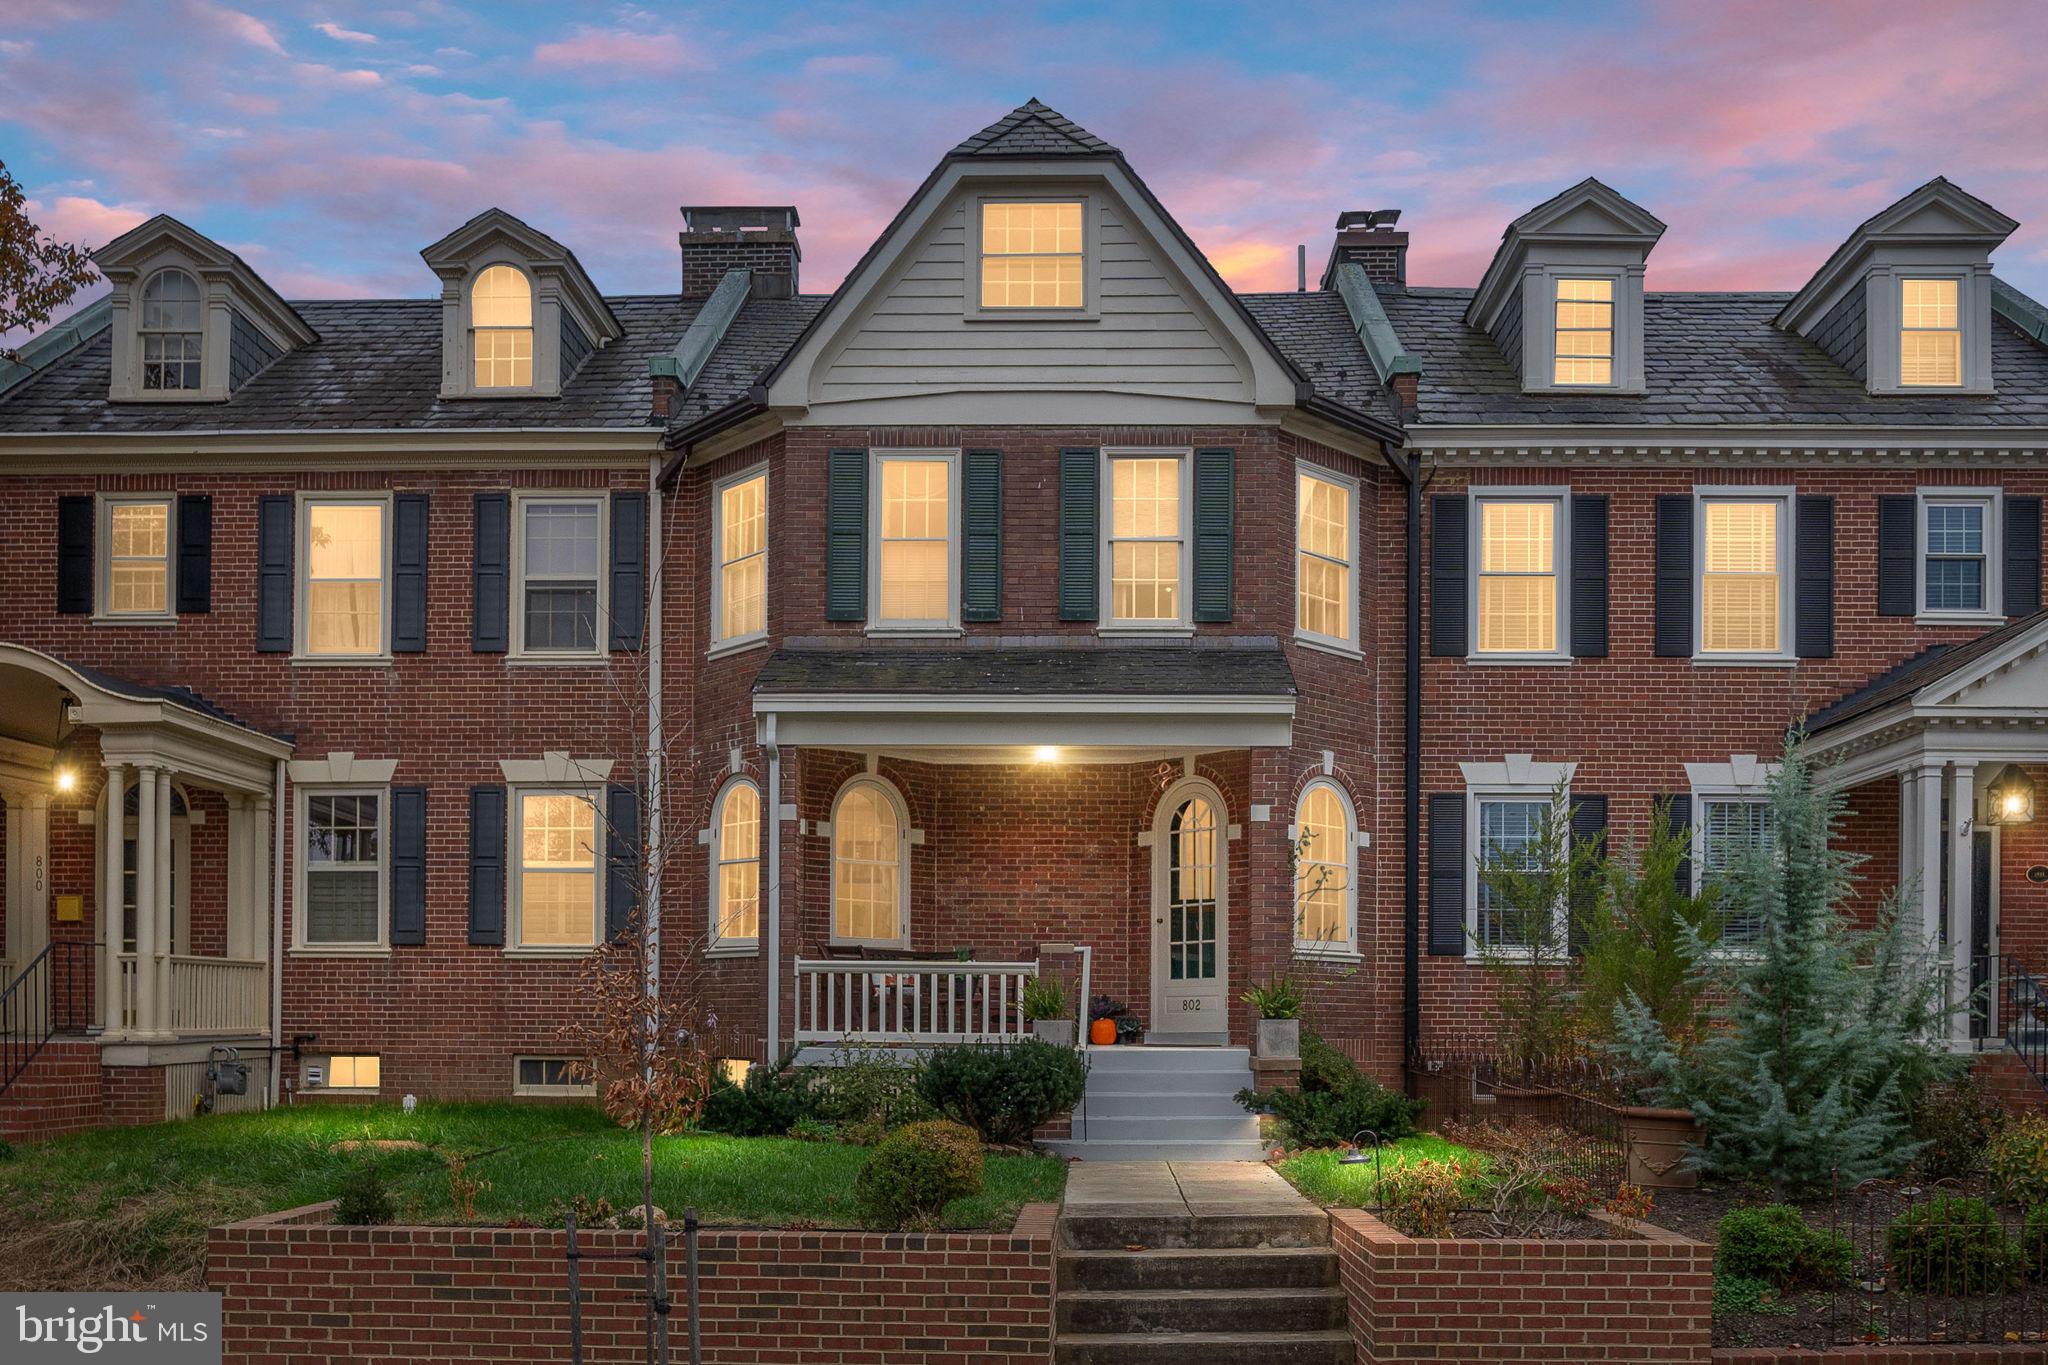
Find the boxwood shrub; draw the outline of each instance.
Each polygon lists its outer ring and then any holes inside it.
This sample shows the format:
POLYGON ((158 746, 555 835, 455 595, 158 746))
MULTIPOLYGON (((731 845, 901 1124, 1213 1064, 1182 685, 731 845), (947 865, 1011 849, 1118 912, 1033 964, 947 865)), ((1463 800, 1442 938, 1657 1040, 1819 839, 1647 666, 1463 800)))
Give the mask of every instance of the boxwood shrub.
POLYGON ((1721 1219, 1718 1228, 1714 1268, 1717 1277, 1757 1280, 1781 1290, 1831 1288, 1847 1281, 1855 1268, 1854 1246, 1841 1234, 1809 1225, 1799 1210, 1787 1204, 1735 1209, 1721 1219))
POLYGON ((855 1196, 868 1220, 886 1228, 933 1225, 948 1202, 979 1193, 983 1187, 983 1152, 977 1134, 962 1125, 944 1120, 934 1120, 902 1126, 882 1139, 856 1177, 855 1196))
POLYGON ((1895 1288, 1918 1292, 1958 1295, 1999 1292, 2008 1287, 2018 1268, 2018 1257, 1995 1213, 1982 1198, 1942 1195, 1902 1212, 1887 1229, 1886 1244, 1895 1288))
POLYGON ((918 1079, 918 1094, 932 1109, 975 1130, 991 1145, 1027 1144, 1035 1127, 1074 1108, 1082 1098, 1087 1072, 1075 1050, 1027 1038, 1014 1043, 970 1045, 939 1050, 926 1060, 918 1079))

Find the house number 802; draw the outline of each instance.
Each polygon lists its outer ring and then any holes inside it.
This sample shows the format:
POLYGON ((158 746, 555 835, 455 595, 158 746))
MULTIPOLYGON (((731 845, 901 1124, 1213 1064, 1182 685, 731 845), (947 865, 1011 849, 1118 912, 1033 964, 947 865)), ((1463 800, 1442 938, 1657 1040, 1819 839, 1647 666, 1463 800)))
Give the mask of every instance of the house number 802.
POLYGON ((1179 1005, 1183 1012, 1197 1012, 1201 1010, 1203 1002, 1200 998, 1183 998, 1179 1005))

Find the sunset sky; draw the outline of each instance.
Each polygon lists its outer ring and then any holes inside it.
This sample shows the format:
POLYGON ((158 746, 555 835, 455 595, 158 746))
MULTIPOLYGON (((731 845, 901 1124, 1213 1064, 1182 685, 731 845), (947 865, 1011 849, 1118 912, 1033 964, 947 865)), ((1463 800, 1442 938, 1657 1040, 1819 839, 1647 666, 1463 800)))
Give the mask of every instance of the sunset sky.
POLYGON ((1240 289, 1292 288, 1296 242, 1320 259, 1340 209, 1399 207, 1412 234, 1411 280, 1472 284, 1509 218, 1587 174, 1599 176, 1671 224, 1648 269, 1651 289, 1796 288, 1861 217, 1940 173, 2024 223, 1994 259, 2002 276, 2039 298, 2048 288, 2048 2, 1862 3, 1787 0, 1646 4, 1030 4, 559 5, 532 3, 0 0, 0 157, 25 186, 44 227, 93 247, 156 211, 170 212, 236 250, 288 297, 430 296, 436 283, 416 252, 484 207, 499 205, 568 243, 609 293, 673 290, 681 203, 796 203, 802 216, 803 288, 829 290, 951 144, 1035 95, 1118 146, 1226 277, 1240 289))

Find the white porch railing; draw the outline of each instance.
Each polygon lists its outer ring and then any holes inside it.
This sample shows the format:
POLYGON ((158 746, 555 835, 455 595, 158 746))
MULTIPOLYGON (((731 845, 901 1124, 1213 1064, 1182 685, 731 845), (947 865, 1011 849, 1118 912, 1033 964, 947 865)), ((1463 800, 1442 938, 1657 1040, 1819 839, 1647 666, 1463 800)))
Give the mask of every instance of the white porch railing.
POLYGON ((796 1043, 913 1044, 952 1044, 1011 1041, 1026 1035, 1021 1006, 1023 984, 1039 974, 1034 962, 860 961, 798 958, 794 963, 797 1013, 795 1036, 796 1043))
MULTIPOLYGON (((174 955, 160 959, 165 965, 168 1000, 159 1002, 159 1010, 168 1012, 166 1027, 177 1035, 229 1035, 262 1033, 268 1025, 268 970, 264 960, 174 955)), ((131 953, 120 956, 120 991, 122 1027, 128 1030, 145 1030, 151 1026, 137 1017, 137 956, 131 953)))

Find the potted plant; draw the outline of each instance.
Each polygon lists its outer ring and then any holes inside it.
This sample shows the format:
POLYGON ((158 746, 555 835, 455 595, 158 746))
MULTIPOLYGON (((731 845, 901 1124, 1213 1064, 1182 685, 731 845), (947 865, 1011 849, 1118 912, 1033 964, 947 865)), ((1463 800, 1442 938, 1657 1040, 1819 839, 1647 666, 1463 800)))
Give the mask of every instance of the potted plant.
POLYGON ((1305 993, 1300 981, 1282 972, 1245 991, 1240 998, 1259 1012, 1256 1040, 1258 1056, 1269 1059, 1291 1060, 1299 1057, 1300 1018, 1305 1002, 1305 993))
POLYGON ((1089 1013, 1090 1018, 1089 1041, 1094 1046, 1110 1046, 1118 1042, 1128 1019, 1128 1007, 1109 995, 1099 995, 1090 1000, 1089 1013))
POLYGON ((1022 991, 1021 1006, 1033 1035, 1056 1046, 1071 1047, 1075 1040, 1075 1021, 1069 1017, 1064 987, 1056 980, 1037 976, 1025 982, 1022 991))

